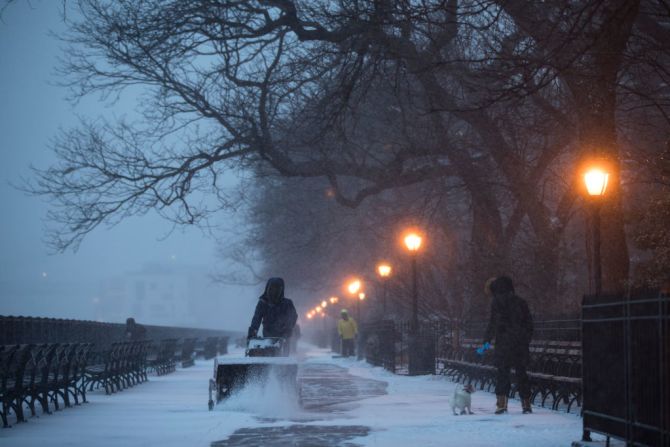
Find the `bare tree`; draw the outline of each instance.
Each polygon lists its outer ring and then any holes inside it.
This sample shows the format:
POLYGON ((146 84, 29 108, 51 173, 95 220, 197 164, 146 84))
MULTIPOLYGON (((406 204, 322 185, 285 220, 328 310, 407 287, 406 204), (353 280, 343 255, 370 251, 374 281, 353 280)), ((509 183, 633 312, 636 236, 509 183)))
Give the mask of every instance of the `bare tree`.
POLYGON ((96 93, 112 99, 131 87, 144 86, 141 123, 88 122, 63 134, 55 143, 61 163, 41 172, 30 190, 54 199, 53 220, 60 223, 52 240, 59 251, 75 246, 95 227, 154 208, 179 224, 198 224, 220 208, 237 205, 230 197, 221 197, 216 207, 201 199, 201 193, 218 194, 223 173, 243 168, 290 177, 326 179, 337 202, 352 209, 387 191, 424 184, 443 185, 452 178, 462 186, 470 218, 468 246, 473 284, 510 267, 517 238, 523 232, 533 244, 539 283, 556 293, 565 232, 574 214, 579 191, 578 166, 589 153, 605 155, 615 167, 606 223, 605 275, 609 289, 618 290, 627 276, 628 260, 620 185, 621 160, 616 129, 620 92, 659 114, 666 113, 665 92, 645 92, 639 85, 639 70, 652 71, 656 80, 665 77, 663 38, 667 14, 661 3, 618 1, 545 2, 541 7, 521 2, 435 0, 412 3, 401 1, 174 1, 122 2, 82 0, 75 3, 78 13, 65 40, 71 44, 63 68, 75 98, 96 93))

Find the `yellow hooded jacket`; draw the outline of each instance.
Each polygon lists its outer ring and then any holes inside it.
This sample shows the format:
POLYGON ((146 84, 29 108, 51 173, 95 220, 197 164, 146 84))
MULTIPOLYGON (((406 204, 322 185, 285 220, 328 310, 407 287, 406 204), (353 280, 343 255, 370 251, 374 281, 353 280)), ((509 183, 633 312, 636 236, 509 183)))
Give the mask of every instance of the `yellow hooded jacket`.
POLYGON ((357 333, 357 324, 353 318, 349 317, 348 320, 340 319, 338 322, 338 332, 340 336, 344 339, 353 339, 357 333))

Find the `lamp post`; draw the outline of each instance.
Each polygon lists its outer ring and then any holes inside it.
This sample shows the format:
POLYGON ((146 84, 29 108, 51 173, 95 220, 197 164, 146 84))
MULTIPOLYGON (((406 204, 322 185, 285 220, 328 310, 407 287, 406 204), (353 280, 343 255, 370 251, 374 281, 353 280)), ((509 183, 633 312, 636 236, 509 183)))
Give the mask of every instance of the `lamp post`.
POLYGON ((323 347, 327 348, 328 344, 328 334, 326 318, 326 313, 322 311, 321 315, 322 323, 322 328, 323 336, 322 334, 323 342, 323 347))
POLYGON ((351 296, 352 298, 356 298, 361 290, 362 286, 362 284, 361 280, 357 279, 352 279, 347 283, 346 288, 348 292, 351 296))
POLYGON ((417 254, 422 245, 423 240, 422 236, 415 231, 410 231, 405 235, 403 239, 406 249, 410 252, 412 267, 412 331, 418 331, 418 290, 417 267, 417 254))
POLYGON ((356 278, 351 280, 347 283, 346 288, 351 297, 356 300, 356 319, 359 320, 360 312, 360 308, 361 294, 364 296, 362 292, 362 281, 356 278))
POLYGON ((377 265, 377 272, 381 279, 383 291, 382 292, 382 306, 383 314, 386 315, 387 307, 387 281, 390 276, 392 271, 392 267, 388 263, 382 262, 377 265))
MULTIPOLYGON (((609 177, 609 172, 601 167, 592 167, 585 172, 584 177, 584 182, 586 187, 586 191, 592 204, 593 220, 592 232, 593 236, 593 251, 592 256, 593 276, 596 297, 601 296, 602 290, 601 245, 601 228, 600 210, 602 203, 602 199, 607 189, 609 177)), ((587 441, 591 441, 590 430, 583 430, 582 440, 587 441)), ((584 364, 584 368, 589 367, 584 364)))
MULTIPOLYGON (((347 283, 346 288, 351 297, 356 300, 356 317, 357 323, 360 323, 359 317, 360 315, 360 308, 361 294, 364 300, 364 295, 362 292, 362 280, 354 278, 347 283)), ((361 353, 360 344, 362 339, 360 336, 356 338, 357 344, 357 354, 360 359, 361 353)))
POLYGON ((358 295, 358 299, 356 302, 356 309, 357 317, 356 317, 359 324, 362 322, 361 319, 360 313, 361 313, 360 309, 360 305, 361 301, 365 300, 366 296, 365 292, 360 292, 358 295))
POLYGON ((601 247, 600 220, 600 210, 603 197, 607 189, 609 176, 608 172, 600 168, 591 168, 584 175, 584 180, 587 192, 591 199, 593 211, 593 269, 595 294, 599 296, 602 292, 602 272, 600 251, 601 247))

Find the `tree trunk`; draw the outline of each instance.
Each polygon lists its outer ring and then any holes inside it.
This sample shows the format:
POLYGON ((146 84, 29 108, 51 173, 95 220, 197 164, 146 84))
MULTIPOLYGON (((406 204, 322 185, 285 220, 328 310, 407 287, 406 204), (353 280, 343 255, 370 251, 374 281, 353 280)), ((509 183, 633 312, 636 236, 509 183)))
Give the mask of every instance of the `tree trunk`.
POLYGON ((490 304, 489 298, 484 292, 484 285, 489 278, 509 273, 510 266, 506 246, 503 240, 502 226, 499 219, 493 218, 499 213, 492 213, 484 206, 473 199, 473 219, 471 239, 472 295, 472 299, 468 313, 469 319, 485 319, 488 315, 490 304))
POLYGON ((529 285, 532 292, 530 296, 525 297, 536 314, 533 318, 540 319, 552 319, 558 316, 563 310, 563 297, 559 296, 559 274, 561 269, 560 262, 560 243, 562 235, 544 235, 536 241, 535 252, 533 255, 533 262, 532 275, 529 279, 529 285))
POLYGON ((601 230, 602 246, 601 253, 603 293, 620 293, 624 291, 628 279, 630 263, 624 225, 624 215, 621 184, 621 163, 617 137, 616 124, 617 78, 621 65, 622 56, 631 33, 632 27, 639 10, 639 1, 621 0, 607 5, 602 12, 602 26, 594 34, 594 44, 575 67, 571 68, 566 78, 574 99, 578 117, 580 152, 584 163, 588 164, 591 158, 602 158, 606 160, 610 175, 606 194, 602 200, 601 215, 601 230))
POLYGON ((601 211, 601 242, 602 283, 603 293, 620 293, 624 291, 628 277, 630 264, 624 224, 624 215, 621 182, 621 166, 619 152, 614 125, 614 104, 606 104, 605 113, 595 114, 593 109, 589 110, 580 110, 580 129, 579 140, 582 148, 585 165, 589 163, 589 158, 605 158, 610 172, 607 190, 602 200, 601 211))

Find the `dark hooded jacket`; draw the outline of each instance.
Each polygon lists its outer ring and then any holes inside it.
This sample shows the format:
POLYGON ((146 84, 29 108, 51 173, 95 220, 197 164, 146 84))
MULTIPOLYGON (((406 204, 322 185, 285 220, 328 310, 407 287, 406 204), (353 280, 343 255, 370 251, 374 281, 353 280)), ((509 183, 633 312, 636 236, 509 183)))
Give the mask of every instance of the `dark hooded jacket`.
POLYGON ((284 282, 282 278, 270 278, 266 285, 265 292, 259 298, 251 324, 249 328, 249 336, 255 335, 258 331, 261 324, 263 324, 263 337, 282 337, 286 338, 290 337, 298 317, 296 310, 292 301, 284 296, 284 282), (273 301, 269 295, 270 285, 278 286, 280 290, 279 296, 273 301))
MULTIPOLYGON (((495 364, 502 366, 507 365, 511 366, 523 364, 527 364, 529 359, 529 345, 533 332, 533 325, 532 318, 526 301, 516 295, 510 279, 509 282, 493 283, 491 289, 494 295, 492 299, 490 320, 483 341, 488 342, 494 341, 495 346, 494 355, 495 364)), ((509 278, 502 277, 506 280, 509 278)))
POLYGON ((134 318, 128 318, 126 322, 126 327, 125 334, 126 338, 132 341, 143 340, 146 338, 146 328, 142 325, 135 322, 134 318))

